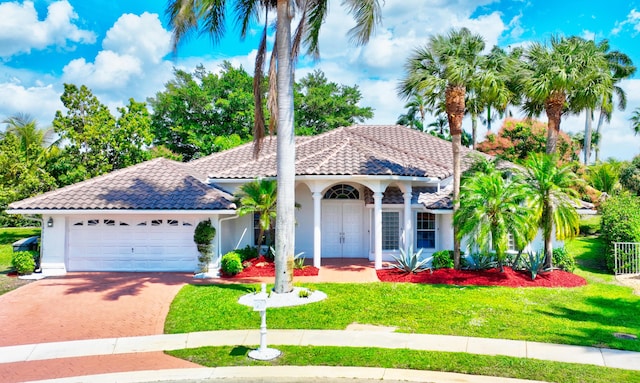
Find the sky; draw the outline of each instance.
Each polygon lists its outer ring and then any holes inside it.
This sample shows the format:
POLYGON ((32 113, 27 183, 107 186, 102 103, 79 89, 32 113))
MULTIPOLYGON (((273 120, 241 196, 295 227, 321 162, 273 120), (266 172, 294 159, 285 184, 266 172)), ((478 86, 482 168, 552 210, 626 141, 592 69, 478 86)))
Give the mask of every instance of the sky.
MULTIPOLYGON (((21 112, 34 116, 42 127, 50 125, 56 111, 65 109, 60 100, 64 82, 88 86, 101 101, 112 109, 127 104, 129 98, 143 101, 164 89, 164 84, 173 78, 173 68, 191 71, 200 63, 211 72, 218 72, 221 61, 227 60, 251 73, 261 27, 257 24, 243 42, 229 15, 226 37, 215 46, 207 36, 194 36, 179 46, 176 54, 171 51, 171 33, 164 12, 165 0, 113 1, 69 0, 0 1, 0 120, 21 112)), ((640 0, 564 0, 381 0, 383 21, 367 46, 361 47, 351 46, 346 35, 354 23, 339 0, 331 0, 328 17, 320 35, 320 59, 316 61, 303 57, 298 64, 295 77, 299 78, 316 69, 321 69, 330 81, 359 88, 363 97, 361 105, 374 107, 374 117, 367 124, 393 124, 404 111, 405 101, 397 96, 397 86, 404 73, 404 63, 412 50, 424 45, 432 34, 446 33, 452 28, 466 27, 484 37, 488 51, 494 44, 506 48, 527 45, 534 41, 546 42, 554 35, 579 36, 598 41, 609 39, 612 49, 627 53, 640 67, 640 50, 637 43, 640 32, 640 0)), ((627 93, 628 105, 625 111, 614 110, 611 122, 602 128, 601 158, 631 159, 640 152, 640 136, 634 135, 629 118, 634 109, 640 107, 640 72, 619 84, 627 93)), ((564 132, 584 131, 584 115, 564 117, 560 126, 564 132)), ((471 123, 467 118, 462 125, 469 131, 471 123)), ((519 110, 514 110, 514 117, 523 117, 519 110)), ((482 125, 479 130, 482 137, 487 129, 482 125)))

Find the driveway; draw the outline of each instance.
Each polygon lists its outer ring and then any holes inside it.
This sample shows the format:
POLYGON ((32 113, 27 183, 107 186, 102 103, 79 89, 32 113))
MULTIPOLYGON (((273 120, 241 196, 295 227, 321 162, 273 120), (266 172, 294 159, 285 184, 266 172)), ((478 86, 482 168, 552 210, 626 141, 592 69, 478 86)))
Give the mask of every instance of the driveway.
MULTIPOLYGON (((100 338, 122 337, 161 334, 170 304, 181 287, 193 280, 191 275, 170 273, 71 273, 63 277, 49 278, 34 282, 0 296, 0 346, 100 338)), ((167 355, 161 352, 81 357, 16 363, 0 364, 0 375, 5 383, 114 372, 172 368, 191 368, 200 366, 167 355)))

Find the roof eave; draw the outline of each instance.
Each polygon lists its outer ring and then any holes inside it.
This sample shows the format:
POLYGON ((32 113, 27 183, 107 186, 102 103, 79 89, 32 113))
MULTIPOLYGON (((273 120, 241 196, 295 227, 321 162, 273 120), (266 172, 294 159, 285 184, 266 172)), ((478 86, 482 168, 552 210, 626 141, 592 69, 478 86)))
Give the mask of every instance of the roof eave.
POLYGON ((69 215, 109 214, 118 215, 147 214, 185 214, 197 215, 220 214, 236 214, 236 210, 230 209, 222 209, 218 210, 212 209, 152 209, 70 209, 10 209, 6 210, 6 214, 15 214, 22 215, 26 214, 69 215))

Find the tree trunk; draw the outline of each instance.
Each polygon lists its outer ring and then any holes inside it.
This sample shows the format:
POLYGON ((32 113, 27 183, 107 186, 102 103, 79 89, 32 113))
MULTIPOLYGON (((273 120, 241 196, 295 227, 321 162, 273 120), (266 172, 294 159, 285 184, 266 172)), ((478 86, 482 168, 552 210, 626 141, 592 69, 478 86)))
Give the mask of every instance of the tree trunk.
POLYGON ((595 163, 599 163, 600 159, 599 160, 600 146, 602 141, 602 137, 600 133, 601 132, 601 128, 604 122, 605 116, 604 112, 601 109, 598 122, 596 130, 596 134, 598 138, 598 145, 595 146, 595 163))
MULTIPOLYGON (((452 141, 453 167, 453 214, 455 214, 459 208, 460 181, 461 177, 460 157, 462 126, 462 120, 464 116, 465 104, 465 96, 466 90, 464 86, 456 86, 448 85, 445 91, 445 99, 446 109, 452 141)), ((454 268, 460 270, 460 241, 458 237, 459 228, 454 224, 454 268)))
POLYGON ((584 153, 584 163, 586 167, 589 163, 591 151, 591 145, 593 117, 593 110, 589 108, 586 111, 585 126, 584 143, 583 147, 584 153))
POLYGON ((553 91, 545 103, 545 109, 548 119, 548 133, 546 147, 546 154, 555 154, 557 150, 557 142, 560 129, 560 123, 563 109, 566 99, 565 93, 561 91, 553 91))
POLYGON ((472 130, 472 149, 474 150, 476 149, 477 137, 477 121, 478 117, 477 114, 473 113, 471 114, 472 130))
POLYGON ((274 289, 275 293, 286 293, 293 290, 293 271, 295 240, 295 147, 293 91, 293 75, 291 55, 291 22, 292 16, 288 0, 277 0, 277 9, 276 43, 277 47, 277 88, 278 114, 277 137, 277 192, 276 225, 275 285, 274 289))
POLYGON ((487 131, 489 132, 491 131, 492 123, 491 109, 491 105, 488 105, 487 108, 487 131))
POLYGON ((545 264, 544 269, 550 270, 553 266, 553 255, 552 232, 554 227, 552 218, 553 214, 551 206, 545 205, 545 209, 543 212, 543 228, 544 244, 545 260, 545 264))

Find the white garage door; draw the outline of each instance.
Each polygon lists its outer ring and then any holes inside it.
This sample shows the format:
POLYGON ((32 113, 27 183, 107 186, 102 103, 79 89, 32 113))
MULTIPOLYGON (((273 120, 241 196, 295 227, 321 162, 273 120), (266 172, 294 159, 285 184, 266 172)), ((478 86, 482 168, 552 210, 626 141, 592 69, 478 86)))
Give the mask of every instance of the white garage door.
POLYGON ((168 217, 129 217, 125 218, 113 217, 89 217, 82 219, 72 219, 69 224, 67 270, 72 271, 183 271, 192 272, 196 270, 198 253, 192 238, 197 220, 166 216, 168 217))

